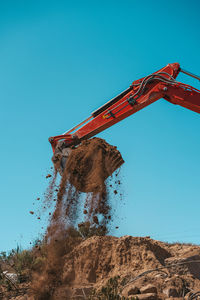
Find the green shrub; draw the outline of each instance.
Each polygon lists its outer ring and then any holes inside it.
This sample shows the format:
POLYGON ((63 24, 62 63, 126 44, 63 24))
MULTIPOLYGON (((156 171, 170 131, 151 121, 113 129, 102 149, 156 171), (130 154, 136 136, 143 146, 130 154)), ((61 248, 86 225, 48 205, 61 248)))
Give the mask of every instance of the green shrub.
POLYGON ((18 276, 19 277, 23 275, 32 269, 34 258, 32 251, 26 250, 21 250, 21 249, 18 245, 16 249, 12 249, 7 255, 6 252, 1 252, 0 255, 0 264, 5 266, 7 266, 7 268, 12 269, 18 276))

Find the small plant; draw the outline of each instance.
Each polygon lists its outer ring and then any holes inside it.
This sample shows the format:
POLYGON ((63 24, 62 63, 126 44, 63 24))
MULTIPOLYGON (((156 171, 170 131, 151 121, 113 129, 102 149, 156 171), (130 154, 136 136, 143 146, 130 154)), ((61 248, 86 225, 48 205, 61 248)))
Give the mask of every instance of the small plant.
POLYGON ((17 274, 19 276, 17 277, 22 279, 23 275, 28 271, 32 269, 34 258, 31 251, 26 250, 22 250, 19 248, 12 250, 8 258, 11 262, 12 260, 12 267, 17 274))
POLYGON ((1 252, 0 255, 0 265, 4 265, 4 269, 6 268, 17 274, 19 282, 24 281, 24 279, 23 278, 28 276, 33 265, 34 259, 34 257, 32 251, 24 250, 22 250, 18 245, 16 249, 12 249, 8 254, 5 252, 1 252))
POLYGON ((34 244, 33 248, 29 250, 23 250, 18 246, 14 249, 9 252, 0 252, 0 300, 2 294, 9 293, 7 294, 15 296, 20 293, 24 294, 24 285, 22 288, 21 283, 30 281, 32 275, 32 271, 36 269, 41 271, 44 265, 44 262, 46 258, 46 252, 45 243, 41 242, 42 241, 37 240, 34 244))

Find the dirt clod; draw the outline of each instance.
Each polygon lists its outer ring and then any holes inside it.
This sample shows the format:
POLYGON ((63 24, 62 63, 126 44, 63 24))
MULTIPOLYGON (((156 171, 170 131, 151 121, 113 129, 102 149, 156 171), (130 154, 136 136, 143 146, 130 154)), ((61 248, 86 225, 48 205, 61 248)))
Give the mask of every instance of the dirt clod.
POLYGON ((53 176, 51 174, 47 174, 46 177, 47 178, 49 178, 53 176))
POLYGON ((97 216, 93 216, 93 221, 95 224, 99 224, 99 221, 97 216))

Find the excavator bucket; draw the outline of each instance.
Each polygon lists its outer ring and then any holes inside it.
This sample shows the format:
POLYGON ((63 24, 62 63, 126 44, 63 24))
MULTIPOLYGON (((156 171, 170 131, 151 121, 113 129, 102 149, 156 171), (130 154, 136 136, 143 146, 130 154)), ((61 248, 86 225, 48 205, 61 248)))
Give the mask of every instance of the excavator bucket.
POLYGON ((75 147, 65 147, 63 143, 59 143, 56 148, 55 153, 52 159, 54 163, 55 168, 62 176, 66 176, 69 181, 78 191, 83 192, 96 192, 100 191, 106 179, 113 174, 113 172, 119 168, 124 162, 124 161, 120 153, 115 146, 112 146, 102 139, 98 138, 92 138, 84 141, 79 145, 75 147))

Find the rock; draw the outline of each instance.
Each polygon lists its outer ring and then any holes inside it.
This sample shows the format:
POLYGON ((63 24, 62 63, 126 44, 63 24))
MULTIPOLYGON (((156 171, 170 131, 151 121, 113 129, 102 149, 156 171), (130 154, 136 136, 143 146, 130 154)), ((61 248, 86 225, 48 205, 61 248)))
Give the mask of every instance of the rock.
MULTIPOLYGON (((134 298, 138 300, 157 300, 158 298, 157 294, 153 293, 147 293, 145 294, 138 294, 134 295, 134 298)), ((129 296, 129 299, 131 299, 131 296, 129 296)))
POLYGON ((157 289, 155 285, 149 284, 145 286, 143 286, 140 290, 141 294, 150 293, 157 293, 157 289))
POLYGON ((177 289, 173 287, 168 287, 170 288, 167 288, 163 290, 163 294, 165 294, 168 298, 173 297, 179 297, 179 295, 177 289))
POLYGON ((195 255, 187 255, 187 257, 176 258, 172 257, 165 259, 165 264, 168 265, 174 265, 171 269, 170 267, 170 272, 176 274, 181 275, 190 274, 195 278, 200 279, 200 255, 198 255, 199 251, 192 253, 195 255))
POLYGON ((18 277, 16 273, 11 273, 7 271, 3 271, 4 276, 11 280, 12 282, 16 283, 18 279, 18 277))
MULTIPOLYGON (((167 298, 164 300, 183 300, 183 297, 169 297, 171 298, 167 298)), ((185 298, 184 297, 184 299, 185 299, 185 298)))
POLYGON ((122 296, 127 297, 133 295, 140 294, 140 291, 138 287, 137 287, 133 284, 129 284, 128 286, 124 288, 122 292, 122 296))

